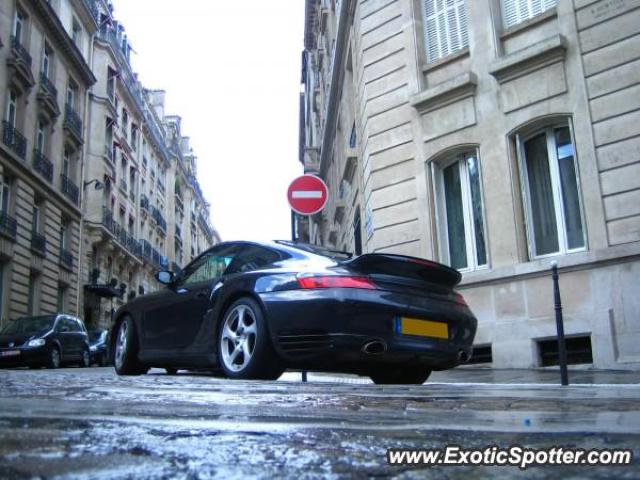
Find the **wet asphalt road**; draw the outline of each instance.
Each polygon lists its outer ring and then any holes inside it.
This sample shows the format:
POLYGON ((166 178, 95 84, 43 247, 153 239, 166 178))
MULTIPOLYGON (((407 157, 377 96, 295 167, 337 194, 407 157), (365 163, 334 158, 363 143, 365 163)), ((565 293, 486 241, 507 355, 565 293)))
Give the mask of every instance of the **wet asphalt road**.
POLYGON ((244 478, 248 477, 343 478, 387 477, 408 478, 639 478, 640 467, 640 385, 635 374, 596 378, 591 373, 577 372, 572 378, 587 384, 567 387, 528 383, 530 376, 476 372, 433 375, 431 382, 421 386, 374 386, 354 377, 310 376, 311 384, 292 382, 300 376, 291 372, 278 382, 242 382, 185 373, 170 377, 158 369, 143 377, 118 378, 111 368, 82 369, 72 368, 54 371, 0 370, 0 478, 244 478), (391 466, 386 463, 386 448, 435 448, 454 443, 466 448, 518 444, 529 447, 631 448, 634 452, 633 467, 538 466, 522 471, 514 467, 435 467, 391 466), (587 385, 595 380, 611 382, 605 385, 587 385), (488 378, 505 384, 480 383, 488 378))

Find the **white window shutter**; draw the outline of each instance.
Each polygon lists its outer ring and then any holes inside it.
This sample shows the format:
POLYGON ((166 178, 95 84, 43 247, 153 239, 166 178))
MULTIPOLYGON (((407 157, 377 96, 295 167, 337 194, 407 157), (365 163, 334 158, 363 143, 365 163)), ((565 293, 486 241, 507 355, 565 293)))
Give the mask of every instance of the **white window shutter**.
POLYGON ((536 16, 556 6, 558 0, 502 0, 502 12, 504 28, 507 29, 536 16))
POLYGON ((464 0, 423 0, 423 8, 425 43, 428 63, 435 61, 468 46, 468 26, 464 0))

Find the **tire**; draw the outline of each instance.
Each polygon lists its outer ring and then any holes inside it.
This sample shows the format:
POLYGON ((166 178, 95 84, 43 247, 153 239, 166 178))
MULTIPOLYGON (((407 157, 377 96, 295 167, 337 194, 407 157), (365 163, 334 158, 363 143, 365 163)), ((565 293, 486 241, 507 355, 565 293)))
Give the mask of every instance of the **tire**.
POLYGON ((405 384, 413 384, 418 385, 422 384, 427 380, 431 373, 431 370, 426 369, 423 367, 407 367, 400 365, 399 366, 389 367, 383 367, 383 366, 376 368, 375 372, 370 373, 370 377, 375 384, 385 385, 392 384, 396 384, 400 385, 405 384))
POLYGON ((50 369, 56 369, 61 367, 62 361, 62 357, 60 351, 57 347, 52 347, 49 351, 48 359, 47 360, 46 367, 50 369))
POLYGON ((171 376, 176 375, 178 371, 178 369, 174 368, 165 368, 166 373, 171 376))
POLYGON ((89 368, 91 365, 91 360, 90 351, 86 348, 83 352, 81 359, 79 362, 79 367, 84 368, 89 368))
POLYGON ((139 346, 133 320, 127 316, 122 320, 118 326, 114 344, 114 364, 115 370, 118 375, 141 375, 147 372, 148 368, 144 367, 138 362, 137 355, 139 346))
POLYGON ((260 307, 256 301, 248 297, 243 297, 232 304, 225 313, 219 329, 218 340, 218 355, 219 363, 227 377, 235 379, 251 379, 274 380, 278 378, 284 370, 273 348, 268 331, 265 317, 260 307))

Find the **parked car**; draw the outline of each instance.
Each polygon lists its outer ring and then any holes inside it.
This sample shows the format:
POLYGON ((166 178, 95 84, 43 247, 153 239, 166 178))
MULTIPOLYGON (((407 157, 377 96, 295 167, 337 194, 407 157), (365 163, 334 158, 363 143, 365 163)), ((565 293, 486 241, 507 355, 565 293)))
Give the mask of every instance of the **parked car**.
POLYGON ((156 278, 168 288, 135 299, 117 310, 111 337, 111 344, 116 372, 121 375, 144 374, 151 367, 161 367, 172 373, 179 368, 221 368, 228 377, 243 379, 275 379, 287 368, 355 373, 369 376, 377 383, 424 383, 431 371, 451 368, 469 359, 477 322, 461 295, 454 290, 461 278, 459 272, 441 264, 413 257, 378 253, 355 256, 306 244, 279 241, 270 243, 230 242, 218 244, 195 259, 178 274, 170 271, 159 271, 156 278))
POLYGON ((104 329, 94 330, 88 332, 89 339, 90 355, 91 358, 90 363, 103 367, 109 364, 107 341, 108 331, 104 329))
POLYGON ((0 367, 28 366, 34 368, 40 367, 57 368, 64 364, 77 364, 83 367, 89 367, 90 355, 87 331, 81 319, 72 316, 63 314, 48 315, 25 317, 10 321, 0 330, 0 367))

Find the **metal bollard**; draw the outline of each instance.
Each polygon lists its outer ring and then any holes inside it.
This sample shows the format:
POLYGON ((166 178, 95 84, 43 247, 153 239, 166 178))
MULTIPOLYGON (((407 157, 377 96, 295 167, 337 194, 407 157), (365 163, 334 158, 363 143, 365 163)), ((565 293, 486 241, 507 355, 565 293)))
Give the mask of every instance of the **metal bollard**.
POLYGON ((557 331, 559 362, 561 377, 561 384, 565 386, 569 385, 567 365, 567 355, 562 312, 562 307, 560 293, 557 261, 552 261, 551 266, 554 290, 554 302, 555 316, 557 331))

